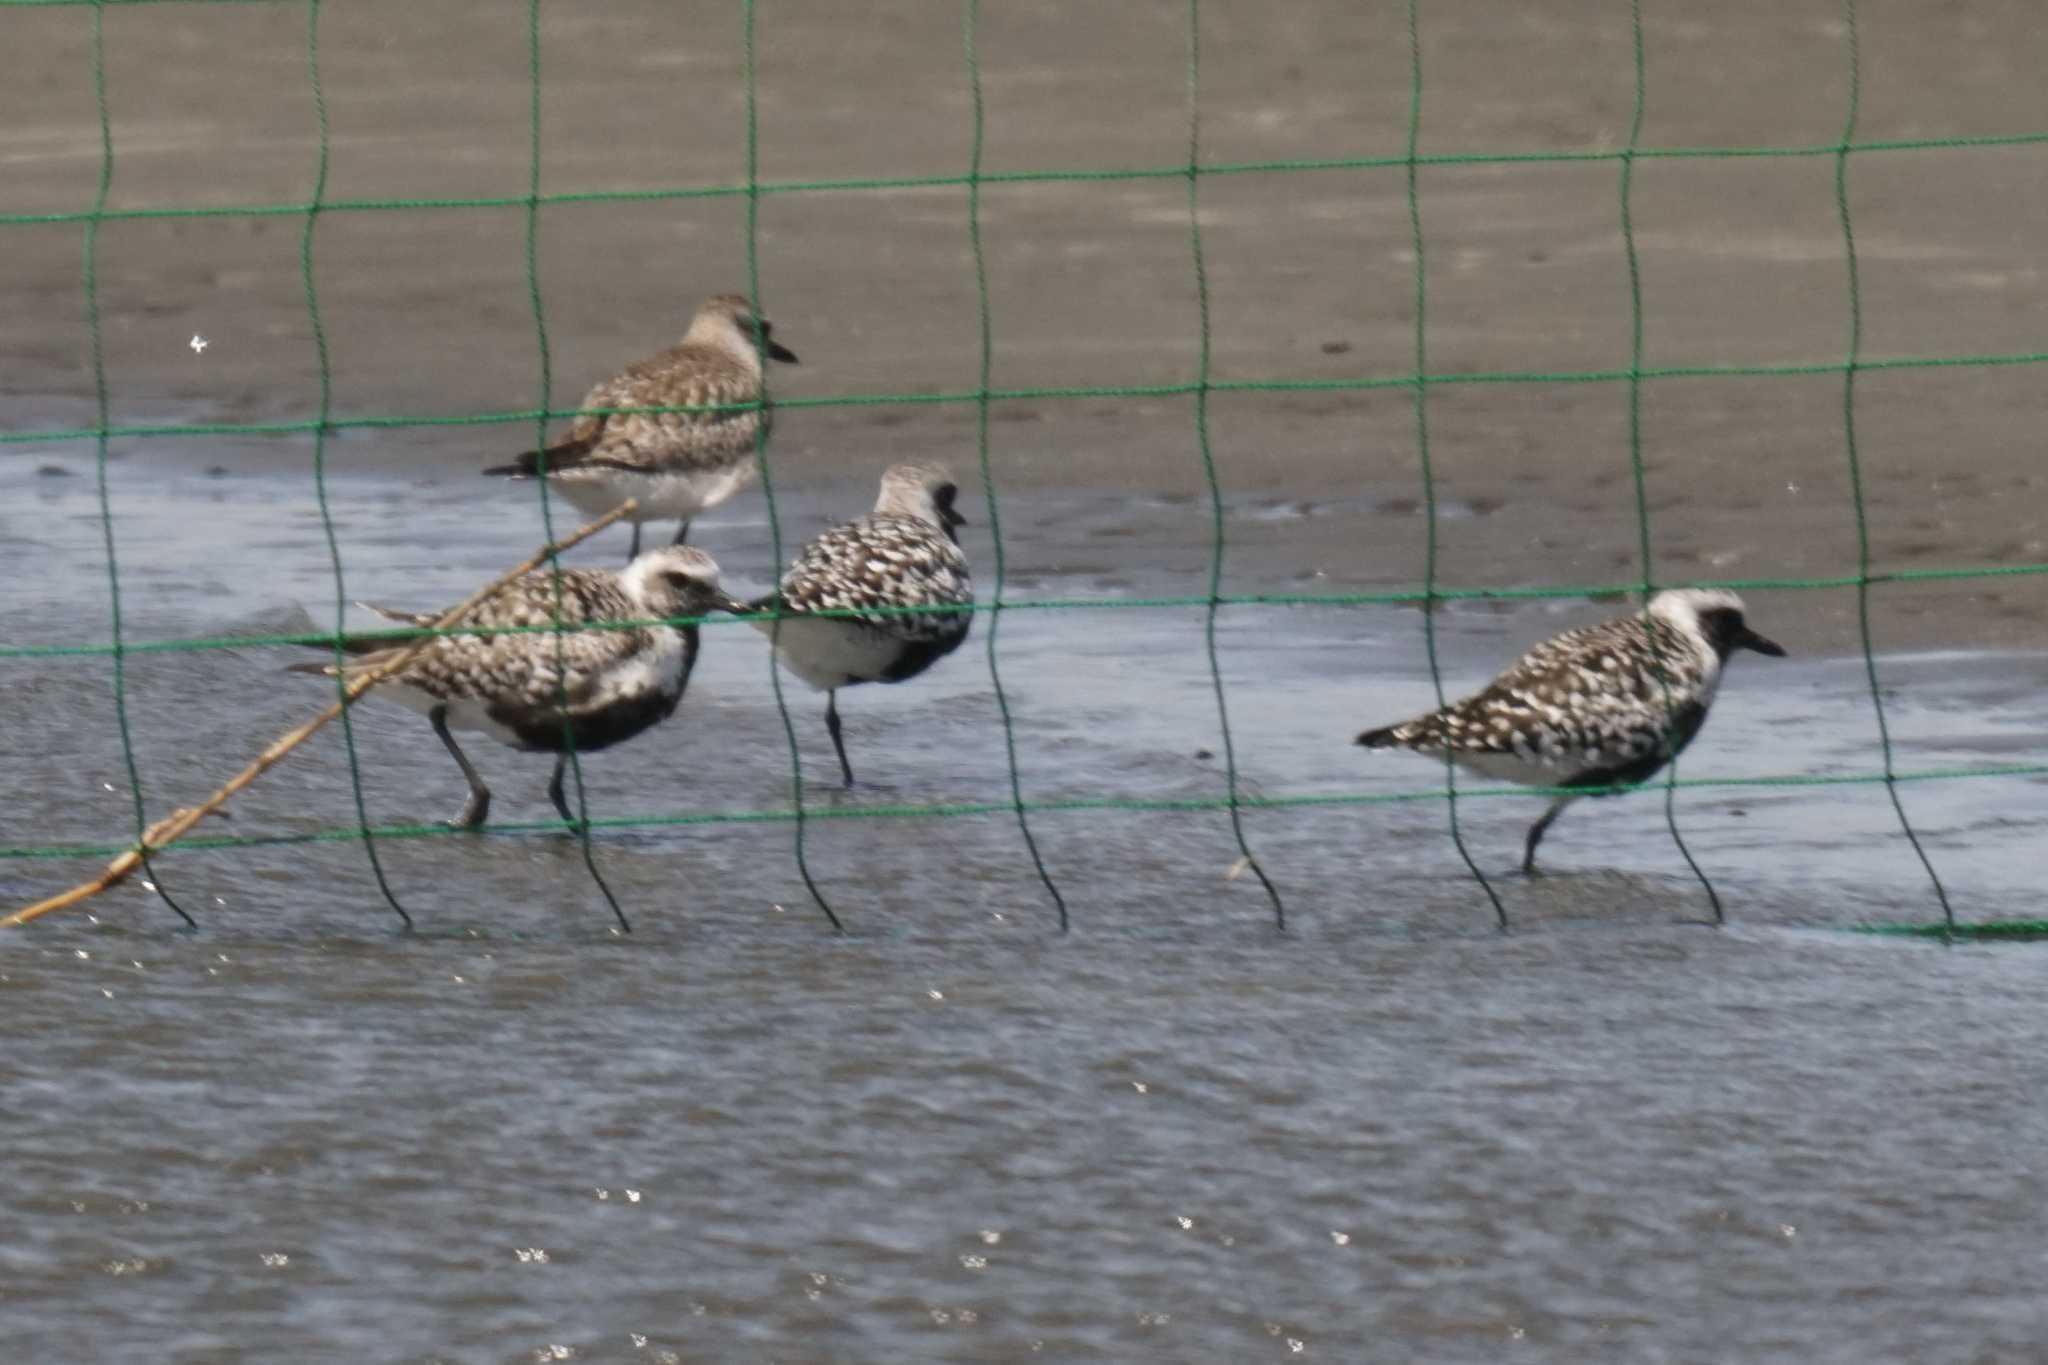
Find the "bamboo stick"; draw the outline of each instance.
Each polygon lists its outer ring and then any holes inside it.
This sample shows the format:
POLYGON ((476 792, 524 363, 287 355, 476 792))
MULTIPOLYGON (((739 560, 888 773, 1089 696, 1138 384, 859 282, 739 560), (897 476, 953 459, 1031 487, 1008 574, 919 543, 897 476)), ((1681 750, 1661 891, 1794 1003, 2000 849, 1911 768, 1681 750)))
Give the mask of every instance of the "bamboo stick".
MULTIPOLYGON (((345 685, 342 698, 317 715, 276 739, 253 761, 197 806, 181 808, 149 827, 137 845, 115 858, 98 876, 68 890, 0 918, 0 927, 22 926, 45 915, 74 906, 126 880, 142 863, 145 853, 161 852, 338 716, 373 686, 402 669, 437 637, 423 634, 385 663, 356 676, 345 685)), ((490 594, 634 511, 638 504, 632 499, 559 541, 546 546, 436 618, 429 629, 446 630, 490 594)))

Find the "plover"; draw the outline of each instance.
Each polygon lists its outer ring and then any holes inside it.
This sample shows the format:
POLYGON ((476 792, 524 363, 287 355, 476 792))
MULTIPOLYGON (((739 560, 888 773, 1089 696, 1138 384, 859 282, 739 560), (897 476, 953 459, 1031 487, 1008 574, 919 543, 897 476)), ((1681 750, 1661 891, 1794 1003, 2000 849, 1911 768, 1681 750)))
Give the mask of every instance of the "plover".
POLYGON ((902 464, 884 473, 873 513, 829 530, 807 544, 783 577, 780 592, 751 603, 753 625, 775 636, 783 665, 812 688, 828 692, 826 722, 848 787, 855 782, 843 741, 835 697, 838 688, 865 682, 897 683, 915 677, 958 647, 970 633, 972 612, 817 616, 807 613, 895 608, 970 606, 974 599, 968 566, 954 532, 966 519, 954 509, 958 489, 947 471, 935 466, 902 464), (785 612, 778 631, 773 617, 760 614, 779 604, 785 612))
POLYGON ((747 298, 730 294, 711 297, 699 308, 681 342, 592 387, 581 403, 586 410, 670 407, 717 408, 698 412, 618 412, 580 417, 566 438, 541 452, 525 451, 514 463, 483 470, 488 475, 527 479, 537 474, 544 453, 550 486, 586 515, 601 517, 629 497, 637 499, 629 561, 639 555, 642 522, 675 518, 680 521, 674 544, 685 542, 692 517, 738 492, 754 477, 756 440, 765 438, 771 423, 769 407, 729 406, 763 403, 763 358, 794 364, 798 356, 773 339, 769 320, 757 319, 747 298))
MULTIPOLYGON (((1565 632, 1532 649, 1482 691, 1417 719, 1360 734, 1355 743, 1372 748, 1401 748, 1449 756, 1461 766, 1497 781, 1556 788, 1598 788, 1646 781, 1692 741, 1704 723, 1730 653, 1743 648, 1782 658, 1784 649, 1746 626, 1741 598, 1722 590, 1676 589, 1656 593, 1644 612, 1565 632)), ((1522 871, 1534 875, 1536 847, 1549 826, 1577 794, 1559 795, 1527 832, 1522 871)))
MULTIPOLYGON (((450 634, 438 637, 400 671, 374 689, 423 712, 469 784, 470 796, 451 826, 472 830, 486 819, 492 795, 455 741, 451 729, 480 731, 517 750, 558 754, 547 795, 566 821, 575 821, 562 792, 569 741, 579 753, 595 752, 633 737, 674 713, 699 653, 698 627, 657 625, 555 633, 555 590, 549 571, 539 569, 514 580, 461 617, 460 625, 536 629, 493 635, 450 634)), ((620 571, 562 570, 559 621, 568 626, 605 621, 671 620, 744 607, 721 592, 716 562, 695 547, 675 546, 648 552, 620 571)), ((357 657, 344 667, 351 673, 377 666, 410 642, 344 638, 344 648, 357 657)), ((373 608, 389 618, 423 626, 436 618, 373 608)), ((333 663, 292 665, 292 671, 334 675, 333 663)))

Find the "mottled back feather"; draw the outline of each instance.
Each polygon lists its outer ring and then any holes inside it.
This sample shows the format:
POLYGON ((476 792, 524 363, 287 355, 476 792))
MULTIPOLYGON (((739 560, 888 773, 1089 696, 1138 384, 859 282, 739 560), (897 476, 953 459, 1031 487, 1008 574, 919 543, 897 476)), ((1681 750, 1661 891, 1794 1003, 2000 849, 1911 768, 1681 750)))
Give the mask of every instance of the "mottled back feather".
POLYGON ((1703 722, 1719 672, 1718 660, 1680 632, 1631 616, 1568 631, 1536 646, 1480 692, 1424 716, 1359 737, 1369 747, 1403 747, 1467 757, 1507 755, 1572 774, 1580 786, 1643 780, 1691 741, 1703 722))
MULTIPOLYGON (((514 709, 541 710, 560 718, 557 696, 565 693, 571 719, 590 709, 607 672, 656 644, 652 633, 669 627, 638 628, 557 633, 547 628, 492 635, 450 634, 436 637, 391 680, 445 701, 468 700, 514 709)), ((546 628, 554 624, 554 591, 549 572, 535 571, 512 581, 462 616, 455 624, 500 628, 546 628)), ((609 572, 567 569, 561 573, 560 619, 566 626, 598 621, 639 619, 645 616, 609 572)), ((407 646, 380 642, 380 646, 351 660, 345 671, 350 677, 393 659, 407 646)))
MULTIPOLYGON (((940 529, 916 517, 873 514, 825 532, 807 544, 783 578, 781 592, 785 610, 793 613, 946 605, 971 605, 974 599, 969 568, 960 548, 940 529)), ((846 618, 903 641, 939 644, 949 651, 969 635, 973 613, 960 613, 861 615, 846 618)))
MULTIPOLYGON (((662 468, 712 469, 749 457, 771 422, 766 406, 758 408, 737 407, 703 412, 617 413, 581 417, 571 429, 569 442, 581 447, 580 461, 602 461, 633 469, 662 468)), ((686 342, 637 363, 590 389, 581 406, 591 409, 695 407, 758 403, 763 397, 759 373, 718 348, 686 342)))

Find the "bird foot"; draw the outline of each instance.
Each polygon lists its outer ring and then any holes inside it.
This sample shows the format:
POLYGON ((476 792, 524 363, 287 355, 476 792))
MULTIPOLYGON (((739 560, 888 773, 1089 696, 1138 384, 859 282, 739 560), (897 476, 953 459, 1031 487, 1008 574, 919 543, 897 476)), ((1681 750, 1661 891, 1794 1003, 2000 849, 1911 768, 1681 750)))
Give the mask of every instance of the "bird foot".
POLYGON ((448 829, 460 831, 474 831, 484 824, 490 808, 490 799, 487 793, 480 797, 474 796, 466 803, 458 815, 452 819, 442 822, 448 829))

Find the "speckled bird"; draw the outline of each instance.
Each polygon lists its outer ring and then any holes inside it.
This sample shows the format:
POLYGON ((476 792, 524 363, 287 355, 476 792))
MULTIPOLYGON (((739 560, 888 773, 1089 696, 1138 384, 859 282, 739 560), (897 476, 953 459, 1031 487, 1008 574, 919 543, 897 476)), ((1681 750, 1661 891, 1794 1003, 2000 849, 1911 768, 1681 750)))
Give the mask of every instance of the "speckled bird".
MULTIPOLYGON (((1723 590, 1675 589, 1657 593, 1643 612, 1565 632, 1533 648, 1479 693, 1404 723, 1361 733, 1355 743, 1370 748, 1401 748, 1450 757, 1461 766, 1493 780, 1533 786, 1594 789, 1646 781, 1687 746, 1703 726, 1729 655, 1740 648, 1782 658, 1785 650, 1747 627, 1740 597, 1723 590)), ((1559 795, 1527 832, 1522 871, 1534 876, 1536 847, 1549 826, 1578 793, 1559 795)))
POLYGON ((902 464, 884 473, 873 513, 827 531, 807 544, 783 577, 780 592, 752 603, 754 626, 775 636, 782 664, 811 687, 828 693, 826 721, 847 787, 855 782, 844 746, 835 693, 839 688, 865 682, 896 683, 918 676, 968 638, 972 612, 815 616, 822 611, 867 612, 874 608, 971 607, 974 600, 968 565, 954 531, 966 520, 955 508, 957 487, 948 471, 936 466, 902 464), (779 602, 784 613, 778 631, 771 611, 779 602))
MULTIPOLYGON (((480 731, 517 750, 558 754, 547 795, 565 820, 575 820, 562 793, 568 750, 589 754, 630 739, 671 716, 682 697, 700 649, 697 626, 643 625, 630 628, 555 632, 556 596, 550 573, 542 569, 515 579, 465 613, 455 627, 534 628, 505 634, 448 634, 436 638, 400 671, 373 689, 424 713, 467 780, 471 794, 451 827, 473 830, 487 817, 492 795, 452 736, 453 729, 480 731)), ((698 548, 675 545, 647 553, 620 571, 562 570, 559 621, 570 627, 594 622, 671 620, 744 607, 721 592, 718 565, 698 548)), ((342 645, 354 658, 343 668, 351 677, 392 659, 411 641, 349 637, 342 645)), ((370 607, 381 615, 410 625, 429 626, 437 617, 370 607)), ((333 676, 335 664, 307 663, 291 670, 333 676)))
POLYGON ((714 295, 699 308, 680 344, 640 361, 590 389, 580 406, 592 410, 664 407, 718 409, 686 412, 617 412, 579 417, 566 438, 541 452, 526 451, 513 463, 484 470, 484 474, 519 479, 536 477, 544 457, 550 487, 588 516, 602 516, 630 497, 637 499, 629 560, 640 555, 641 523, 676 518, 680 522, 674 544, 685 543, 692 518, 744 488, 754 478, 757 441, 765 440, 772 420, 764 400, 763 359, 795 364, 798 356, 772 338, 772 323, 756 315, 744 295, 714 295))

